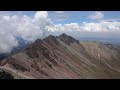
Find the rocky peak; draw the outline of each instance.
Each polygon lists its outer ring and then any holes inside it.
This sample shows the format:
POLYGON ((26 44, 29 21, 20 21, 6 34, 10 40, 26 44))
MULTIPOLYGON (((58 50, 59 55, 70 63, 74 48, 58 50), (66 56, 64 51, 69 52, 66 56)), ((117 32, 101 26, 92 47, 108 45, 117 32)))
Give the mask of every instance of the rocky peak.
POLYGON ((65 43, 69 45, 72 43, 76 43, 79 44, 79 41, 70 36, 69 36, 64 33, 62 34, 58 37, 58 38, 65 43))
POLYGON ((41 39, 37 39, 35 42, 35 43, 39 43, 43 41, 41 39))
POLYGON ((44 39, 42 40, 49 43, 51 43, 49 42, 54 43, 58 45, 58 42, 56 37, 52 35, 50 35, 44 39))
POLYGON ((49 35, 49 36, 44 39, 55 39, 56 37, 52 35, 49 35))

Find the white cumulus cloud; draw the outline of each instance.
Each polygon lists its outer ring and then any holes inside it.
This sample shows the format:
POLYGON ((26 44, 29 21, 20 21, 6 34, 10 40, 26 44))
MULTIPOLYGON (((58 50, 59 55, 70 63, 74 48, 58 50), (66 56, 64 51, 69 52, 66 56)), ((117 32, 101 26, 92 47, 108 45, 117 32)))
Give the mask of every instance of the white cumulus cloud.
POLYGON ((105 16, 104 15, 102 12, 96 11, 96 12, 88 16, 88 18, 93 19, 101 19, 105 16))
POLYGON ((91 22, 89 23, 85 22, 82 24, 75 23, 65 24, 62 25, 62 24, 55 25, 49 26, 46 27, 48 31, 55 32, 73 32, 74 34, 74 31, 85 32, 116 32, 116 31, 120 32, 120 22, 112 22, 100 21, 102 22, 98 22, 94 23, 96 22, 91 22))
POLYGON ((30 17, 25 15, 20 16, 18 15, 1 15, 0 18, 0 53, 6 53, 11 51, 14 46, 15 48, 18 44, 18 40, 17 42, 16 38, 18 36, 24 39, 25 40, 29 41, 34 42, 36 39, 41 38, 44 36, 45 29, 44 28, 51 23, 51 21, 48 17, 48 13, 45 11, 39 11, 35 13, 34 17, 30 17))
POLYGON ((64 11, 55 11, 55 13, 60 14, 64 13, 64 11))

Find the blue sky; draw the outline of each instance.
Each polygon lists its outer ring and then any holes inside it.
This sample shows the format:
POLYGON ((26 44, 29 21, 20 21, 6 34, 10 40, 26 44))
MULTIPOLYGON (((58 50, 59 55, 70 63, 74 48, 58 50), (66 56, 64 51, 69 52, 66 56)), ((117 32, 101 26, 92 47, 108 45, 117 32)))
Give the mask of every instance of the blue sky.
MULTIPOLYGON (((63 24, 72 23, 76 23, 91 22, 95 22, 98 20, 93 20, 88 18, 88 16, 95 12, 96 11, 59 11, 61 12, 57 11, 48 11, 49 18, 56 24, 63 24)), ((104 13, 104 18, 102 19, 109 19, 120 18, 120 11, 99 11, 103 13, 104 13)), ((27 15, 33 17, 36 12, 37 11, 11 11, 13 12, 8 11, 5 13, 13 15, 27 15)), ((2 14, 4 12, 3 10, 2 14)))
MULTIPOLYGON (((87 17, 96 11, 65 11, 62 13, 56 13, 53 11, 51 12, 47 12, 49 13, 49 17, 53 20, 53 22, 57 24, 62 23, 60 24, 73 23, 77 23, 90 22, 94 22, 97 20, 92 20, 87 17), (58 18, 58 20, 61 19, 61 21, 57 21, 58 18)), ((120 11, 102 11, 100 12, 104 13, 104 19, 105 19, 120 18, 120 11)))
MULTIPOLYGON (((50 18, 54 20, 55 18, 58 19, 65 19, 63 20, 59 21, 55 21, 53 22, 58 24, 61 23, 65 24, 66 23, 75 23, 90 22, 94 22, 97 20, 92 20, 88 18, 87 17, 91 14, 95 12, 96 11, 66 11, 62 13, 48 12, 50 13, 49 16, 50 18)), ((120 12, 118 11, 102 11, 100 12, 104 13, 104 19, 106 19, 119 18, 120 16, 120 12)))

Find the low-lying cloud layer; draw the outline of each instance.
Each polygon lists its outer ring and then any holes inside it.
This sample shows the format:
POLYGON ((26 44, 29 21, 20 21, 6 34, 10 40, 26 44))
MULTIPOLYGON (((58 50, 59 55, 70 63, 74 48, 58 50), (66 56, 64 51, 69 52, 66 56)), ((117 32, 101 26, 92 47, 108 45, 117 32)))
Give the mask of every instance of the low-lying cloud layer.
MULTIPOLYGON (((119 32, 120 30, 120 22, 109 22, 105 21, 93 22, 89 23, 85 22, 83 24, 73 23, 67 24, 61 25, 63 24, 57 24, 57 25, 53 23, 49 17, 48 13, 45 11, 38 11, 40 12, 36 12, 34 16, 32 17, 24 15, 21 16, 17 15, 0 15, 0 53, 6 53, 11 51, 14 46, 15 48, 18 44, 18 41, 16 39, 18 36, 29 42, 33 42, 37 39, 39 38, 43 38, 47 35, 52 34, 57 34, 66 33, 68 34, 76 32, 109 32, 119 32)), ((96 13, 95 19, 96 18, 97 18, 101 19, 103 16, 101 13, 97 12, 96 13)), ((59 13, 64 13, 62 12, 56 12, 59 13)), ((93 18, 93 15, 90 17, 93 18)), ((80 33, 76 33, 78 34, 80 33)), ((75 34, 74 36, 76 36, 75 34)))
POLYGON ((63 24, 61 24, 49 26, 46 26, 47 30, 53 32, 57 32, 55 31, 62 32, 72 32, 76 31, 83 32, 113 32, 120 31, 120 22, 112 22, 100 21, 102 22, 94 23, 95 22, 88 23, 84 22, 83 24, 73 23, 61 25, 63 24))

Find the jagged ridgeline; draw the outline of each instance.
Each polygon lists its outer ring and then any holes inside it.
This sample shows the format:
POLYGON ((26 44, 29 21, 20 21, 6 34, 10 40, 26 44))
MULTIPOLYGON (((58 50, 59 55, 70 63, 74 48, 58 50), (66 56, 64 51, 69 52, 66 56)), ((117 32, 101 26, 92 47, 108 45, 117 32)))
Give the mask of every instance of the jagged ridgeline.
POLYGON ((39 39, 34 42, 27 47, 21 50, 20 52, 10 56, 5 59, 0 63, 0 67, 1 69, 9 71, 9 72, 14 78, 27 79, 86 79, 90 78, 97 79, 106 79, 113 78, 111 79, 120 78, 120 48, 115 46, 111 44, 104 44, 92 41, 80 41, 80 42, 72 37, 65 34, 61 34, 61 35, 56 37, 51 35, 43 39, 44 40, 39 39))

